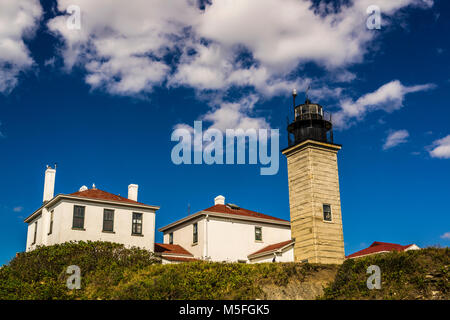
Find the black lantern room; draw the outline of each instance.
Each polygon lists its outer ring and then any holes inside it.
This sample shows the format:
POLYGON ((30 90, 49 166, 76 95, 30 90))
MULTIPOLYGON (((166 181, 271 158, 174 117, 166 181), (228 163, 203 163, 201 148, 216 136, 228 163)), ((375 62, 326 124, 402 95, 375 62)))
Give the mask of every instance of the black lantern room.
POLYGON ((305 103, 299 105, 295 105, 296 89, 293 93, 294 109, 294 120, 292 123, 288 123, 287 129, 289 138, 289 146, 294 145, 309 139, 312 140, 329 143, 333 143, 333 135, 331 118, 331 114, 324 111, 322 106, 316 103, 312 103, 307 97, 305 103), (291 140, 292 134, 294 137, 294 141, 291 140))

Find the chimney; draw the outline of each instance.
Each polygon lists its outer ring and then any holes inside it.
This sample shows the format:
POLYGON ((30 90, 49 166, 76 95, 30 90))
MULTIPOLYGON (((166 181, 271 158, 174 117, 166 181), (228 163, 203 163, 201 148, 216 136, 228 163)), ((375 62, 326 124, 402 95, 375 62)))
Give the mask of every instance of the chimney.
POLYGON ((50 200, 54 197, 54 187, 55 183, 56 167, 55 165, 55 169, 54 169, 47 165, 47 168, 45 172, 44 192, 43 193, 43 202, 46 202, 50 200))
POLYGON ((226 204, 225 203, 225 197, 221 195, 220 195, 216 197, 215 197, 214 201, 215 205, 221 204, 222 205, 226 204))
POLYGON ((138 193, 138 185, 134 184, 130 184, 128 187, 128 199, 135 201, 137 201, 138 193))

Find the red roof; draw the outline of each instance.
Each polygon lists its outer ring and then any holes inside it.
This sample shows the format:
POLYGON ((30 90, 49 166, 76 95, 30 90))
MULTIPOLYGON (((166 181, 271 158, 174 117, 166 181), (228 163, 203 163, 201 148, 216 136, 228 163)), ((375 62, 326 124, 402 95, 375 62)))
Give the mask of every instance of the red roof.
POLYGON ((212 212, 229 214, 233 215, 237 215, 250 217, 266 219, 289 222, 289 221, 271 216, 260 213, 242 208, 234 209, 226 205, 218 204, 203 210, 204 211, 212 212))
POLYGON ((154 247, 154 251, 163 255, 169 254, 174 255, 182 255, 193 256, 192 254, 179 245, 171 244, 167 244, 155 243, 154 247))
POLYGON ((377 241, 371 244, 368 248, 361 250, 350 255, 346 256, 346 258, 353 258, 376 253, 392 251, 403 251, 412 246, 412 244, 406 245, 401 245, 392 243, 378 242, 377 241))
POLYGON ((133 204, 145 205, 145 204, 117 195, 98 189, 89 189, 84 191, 80 191, 70 194, 72 196, 83 197, 100 200, 115 201, 128 203, 133 204))
POLYGON ((161 258, 167 260, 172 261, 187 262, 200 261, 199 259, 183 257, 165 256, 164 256, 161 258))
POLYGON ((293 243, 295 241, 293 240, 289 240, 285 241, 267 246, 247 256, 252 256, 263 253, 268 252, 274 251, 282 248, 289 244, 293 243))

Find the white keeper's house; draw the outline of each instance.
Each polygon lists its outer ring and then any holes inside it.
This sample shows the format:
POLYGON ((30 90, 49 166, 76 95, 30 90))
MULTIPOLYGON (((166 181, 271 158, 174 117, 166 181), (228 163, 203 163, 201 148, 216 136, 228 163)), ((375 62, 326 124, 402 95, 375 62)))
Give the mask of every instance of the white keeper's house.
POLYGON ((91 190, 84 186, 76 192, 69 194, 59 194, 54 197, 54 191, 56 168, 48 167, 45 173, 43 205, 24 220, 28 225, 26 251, 32 250, 39 245, 51 245, 71 241, 107 241, 154 250, 155 228, 155 213, 160 207, 137 202, 138 190, 138 185, 132 184, 128 185, 128 198, 97 189, 94 184, 91 190))
POLYGON ((217 196, 214 200, 214 206, 208 208, 195 213, 159 229, 164 235, 164 244, 180 246, 191 253, 193 258, 211 261, 238 262, 285 262, 294 261, 293 250, 294 242, 291 238, 290 222, 282 219, 245 209, 233 204, 226 204, 224 196, 217 196))

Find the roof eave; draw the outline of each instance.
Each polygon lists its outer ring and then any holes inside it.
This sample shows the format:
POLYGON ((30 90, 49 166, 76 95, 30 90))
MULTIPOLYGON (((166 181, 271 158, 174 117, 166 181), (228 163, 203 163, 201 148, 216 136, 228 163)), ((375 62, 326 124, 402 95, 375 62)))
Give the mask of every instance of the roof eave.
POLYGON ((163 232, 174 227, 178 225, 196 218, 200 216, 204 215, 203 211, 200 211, 193 214, 176 221, 169 224, 165 226, 158 229, 159 232, 163 232))
POLYGON ((370 253, 359 255, 351 257, 351 256, 346 257, 346 259, 351 259, 358 258, 371 255, 383 253, 388 253, 394 250, 389 251, 387 250, 380 250, 382 251, 378 251, 370 253))
POLYGON ((100 203, 105 203, 119 205, 138 208, 143 208, 157 211, 161 208, 158 206, 147 205, 138 203, 129 203, 121 201, 106 200, 84 197, 75 196, 62 194, 59 194, 53 198, 49 201, 45 203, 38 209, 26 218, 24 220, 25 223, 27 223, 40 213, 44 207, 49 207, 60 200, 65 199, 81 201, 93 202, 100 203))
POLYGON ((252 259, 264 256, 275 253, 279 252, 283 252, 283 250, 290 246, 294 244, 294 241, 293 241, 289 243, 280 248, 269 250, 271 251, 266 251, 259 253, 256 254, 254 253, 247 256, 250 259, 252 259))
POLYGON ((224 218, 228 218, 247 221, 261 222, 264 223, 274 224, 286 226, 290 226, 290 222, 286 220, 277 220, 273 219, 261 218, 246 216, 239 215, 237 214, 221 213, 210 211, 200 211, 193 214, 158 229, 159 232, 163 232, 185 222, 192 220, 203 215, 207 215, 224 218))

